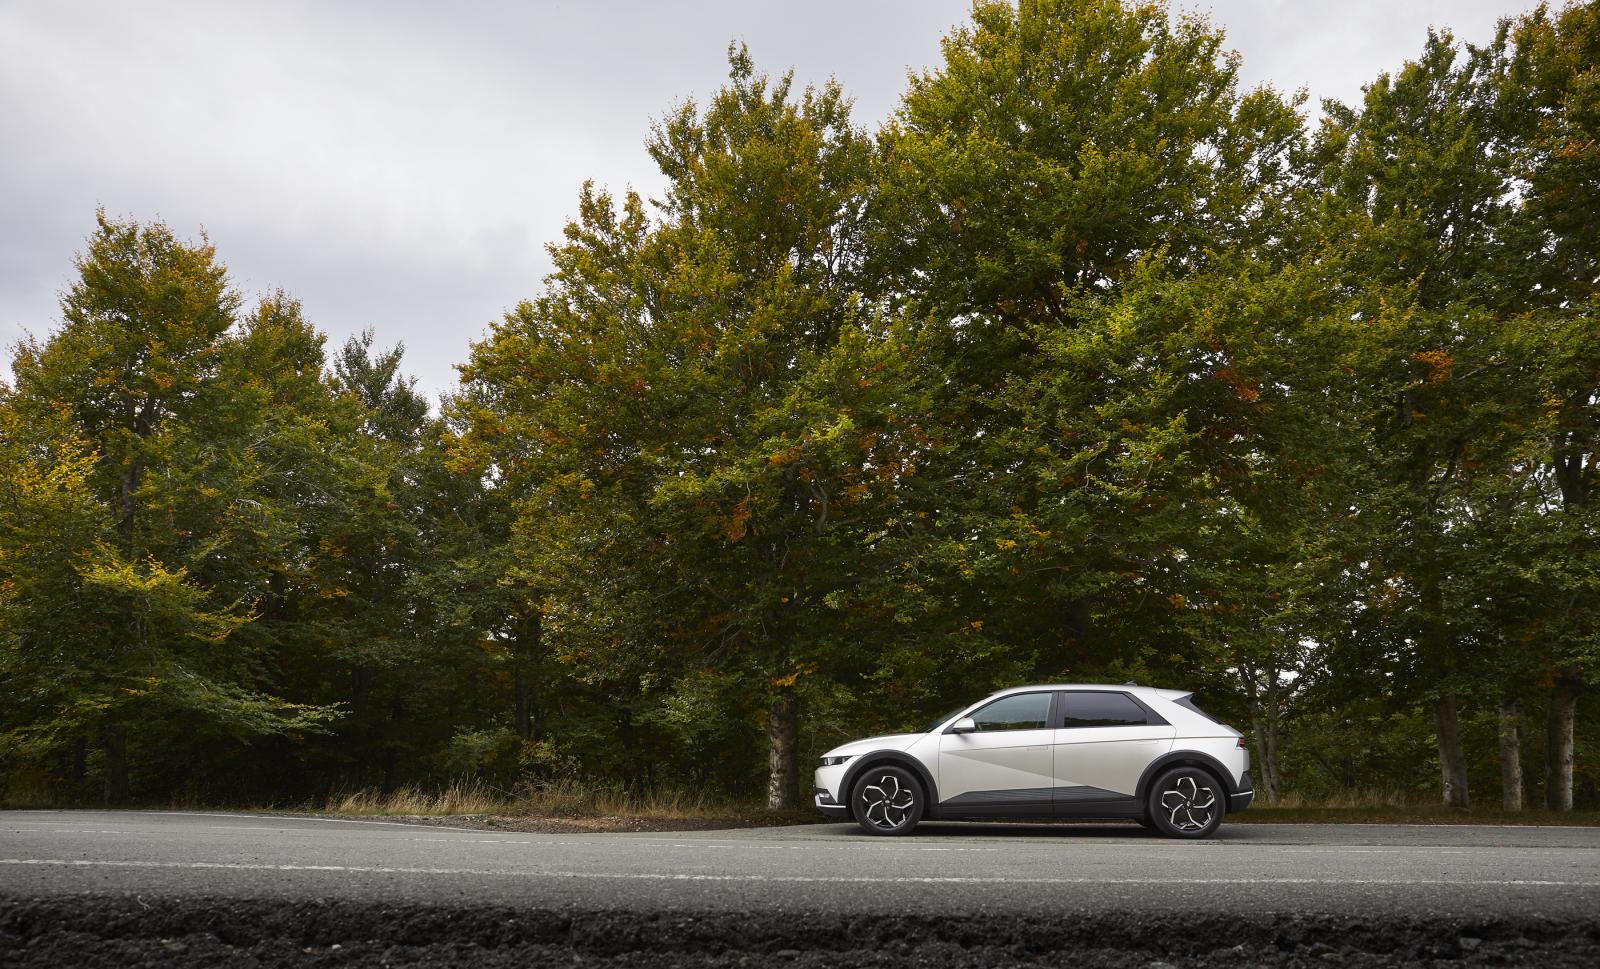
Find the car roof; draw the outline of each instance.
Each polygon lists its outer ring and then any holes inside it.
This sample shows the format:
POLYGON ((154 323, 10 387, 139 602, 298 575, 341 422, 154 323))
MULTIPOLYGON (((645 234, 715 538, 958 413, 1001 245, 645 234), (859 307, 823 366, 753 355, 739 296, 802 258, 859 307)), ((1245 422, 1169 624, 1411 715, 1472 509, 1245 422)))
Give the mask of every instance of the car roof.
POLYGON ((1114 684, 1100 683, 1050 683, 1024 685, 1000 689, 988 695, 994 697, 1016 693, 1046 690, 1110 691, 1132 693, 1142 696, 1152 696, 1167 699, 1175 699, 1191 695, 1193 691, 1169 689, 1131 683, 1114 684))

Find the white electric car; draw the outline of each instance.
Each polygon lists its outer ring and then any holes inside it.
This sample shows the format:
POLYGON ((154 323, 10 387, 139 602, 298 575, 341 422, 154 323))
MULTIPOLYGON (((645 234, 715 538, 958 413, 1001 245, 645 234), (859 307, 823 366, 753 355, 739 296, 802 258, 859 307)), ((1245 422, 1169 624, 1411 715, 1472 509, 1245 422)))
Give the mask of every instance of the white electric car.
POLYGON ((815 775, 816 805, 826 817, 854 819, 867 832, 884 835, 906 834, 924 819, 976 819, 1006 817, 1073 817, 1133 819, 1165 836, 1194 839, 1212 835, 1228 812, 1243 810, 1254 800, 1248 753, 1240 733, 1203 713, 1188 692, 1127 685, 1034 685, 1002 690, 936 720, 922 732, 869 738, 838 747, 825 754, 815 775))

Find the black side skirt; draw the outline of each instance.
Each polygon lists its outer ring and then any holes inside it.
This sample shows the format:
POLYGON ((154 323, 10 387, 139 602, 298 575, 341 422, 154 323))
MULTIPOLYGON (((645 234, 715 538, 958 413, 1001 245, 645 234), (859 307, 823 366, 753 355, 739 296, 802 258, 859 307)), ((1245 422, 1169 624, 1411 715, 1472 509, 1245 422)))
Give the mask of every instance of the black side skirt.
POLYGON ((1136 797, 1092 787, 1075 787, 969 792, 939 803, 932 816, 943 819, 975 819, 1001 817, 1022 818, 1074 817, 1079 818, 1138 818, 1142 812, 1140 800, 1136 797))

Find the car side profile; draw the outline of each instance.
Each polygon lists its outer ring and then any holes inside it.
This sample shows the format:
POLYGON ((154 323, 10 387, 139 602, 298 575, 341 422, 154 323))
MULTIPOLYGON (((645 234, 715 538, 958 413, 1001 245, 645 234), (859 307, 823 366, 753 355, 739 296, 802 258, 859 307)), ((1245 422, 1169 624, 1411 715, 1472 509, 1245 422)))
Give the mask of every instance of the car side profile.
POLYGON ((1243 735, 1202 712, 1188 692, 1135 685, 1068 684, 1023 686, 999 691, 934 721, 924 731, 863 739, 827 751, 815 774, 816 806, 826 817, 854 819, 865 831, 878 835, 905 835, 923 820, 1049 817, 1133 819, 1167 837, 1193 839, 1212 835, 1227 814, 1248 808, 1254 794, 1243 735))

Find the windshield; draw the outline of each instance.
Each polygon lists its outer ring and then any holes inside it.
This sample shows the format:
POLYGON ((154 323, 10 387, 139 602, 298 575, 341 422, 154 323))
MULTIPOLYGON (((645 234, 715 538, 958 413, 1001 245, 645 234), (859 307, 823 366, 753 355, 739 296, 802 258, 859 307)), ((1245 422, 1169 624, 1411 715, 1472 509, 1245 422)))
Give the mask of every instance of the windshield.
POLYGON ((937 729, 963 710, 971 704, 963 704, 945 713, 931 721, 917 732, 920 733, 929 733, 937 729))

